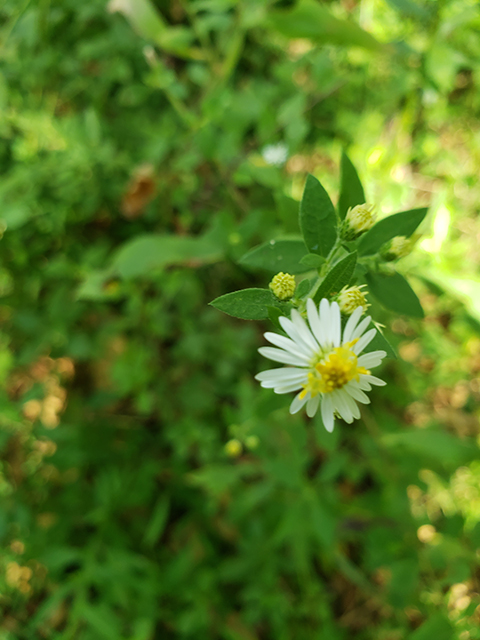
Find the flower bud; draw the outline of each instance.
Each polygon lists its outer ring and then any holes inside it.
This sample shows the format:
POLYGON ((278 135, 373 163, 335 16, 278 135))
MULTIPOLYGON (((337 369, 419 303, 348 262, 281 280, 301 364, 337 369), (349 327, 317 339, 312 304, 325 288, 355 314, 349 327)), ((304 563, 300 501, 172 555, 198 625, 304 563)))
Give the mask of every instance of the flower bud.
POLYGON ((242 452, 243 447, 241 442, 237 439, 231 439, 225 444, 224 448, 225 452, 228 456, 232 458, 236 458, 240 456, 242 452))
POLYGON ((382 251, 382 256, 387 260, 393 260, 398 259, 404 257, 409 254, 412 248, 413 244, 412 239, 404 236, 395 236, 390 242, 386 244, 384 249, 382 251))
POLYGON ((361 286, 344 287, 338 295, 337 302, 342 313, 346 315, 351 315, 360 305, 365 309, 370 306, 366 298, 366 292, 361 291, 367 285, 359 285, 361 286))
POLYGON ((352 240, 370 229, 376 221, 376 215, 374 212, 374 206, 365 203, 348 209, 344 224, 343 234, 346 239, 352 240))
POLYGON ((296 286, 295 277, 287 273, 280 272, 273 278, 269 285, 270 289, 276 297, 280 300, 285 300, 291 298, 294 294, 296 286))

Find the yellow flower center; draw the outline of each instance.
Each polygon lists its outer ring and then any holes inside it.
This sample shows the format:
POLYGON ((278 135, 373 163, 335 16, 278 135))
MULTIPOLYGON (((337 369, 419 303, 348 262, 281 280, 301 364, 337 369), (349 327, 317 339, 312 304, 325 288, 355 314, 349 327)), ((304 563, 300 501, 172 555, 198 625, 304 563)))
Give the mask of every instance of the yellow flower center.
POLYGON ((316 364, 313 371, 308 374, 308 380, 301 394, 302 399, 309 391, 312 398, 321 393, 328 393, 341 388, 349 382, 354 379, 358 381, 361 373, 367 375, 371 372, 364 367, 358 366, 358 359, 352 348, 358 339, 354 340, 334 349, 328 356, 316 364))

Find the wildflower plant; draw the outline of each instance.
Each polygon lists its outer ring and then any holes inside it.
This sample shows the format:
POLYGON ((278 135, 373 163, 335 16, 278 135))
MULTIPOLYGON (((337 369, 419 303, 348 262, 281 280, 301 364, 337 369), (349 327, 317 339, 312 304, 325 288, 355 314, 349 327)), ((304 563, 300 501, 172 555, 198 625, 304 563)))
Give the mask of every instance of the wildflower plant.
POLYGON ((277 332, 265 332, 265 338, 272 346, 260 347, 259 352, 265 357, 284 366, 264 371, 256 375, 262 386, 280 394, 296 393, 290 405, 290 412, 295 413, 305 408, 307 415, 312 418, 319 409, 325 428, 332 432, 336 417, 349 423, 360 417, 359 405, 371 402, 366 393, 375 385, 384 385, 384 381, 372 374, 372 369, 380 365, 384 357, 395 357, 394 351, 374 320, 367 313, 369 295, 388 310, 416 318, 423 318, 423 312, 419 299, 403 275, 396 271, 393 262, 405 255, 405 248, 413 244, 410 239, 426 215, 426 207, 396 213, 377 221, 375 206, 366 202, 364 191, 356 170, 347 155, 343 152, 341 163, 341 184, 338 205, 336 209, 327 192, 314 176, 308 175, 300 207, 299 220, 302 238, 278 238, 254 248, 241 258, 240 263, 251 268, 262 268, 276 273, 267 288, 248 289, 222 295, 210 304, 231 316, 249 320, 271 320, 277 332))

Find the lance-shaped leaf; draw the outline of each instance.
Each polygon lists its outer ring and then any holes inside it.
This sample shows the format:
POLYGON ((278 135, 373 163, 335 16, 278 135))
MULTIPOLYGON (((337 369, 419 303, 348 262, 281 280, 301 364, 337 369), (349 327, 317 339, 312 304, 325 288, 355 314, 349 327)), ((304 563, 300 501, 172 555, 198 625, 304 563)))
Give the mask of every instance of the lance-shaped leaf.
POLYGON ((327 256, 334 244, 337 236, 336 225, 336 215, 334 207, 326 191, 318 180, 313 175, 308 175, 300 207, 300 227, 307 247, 310 252, 318 255, 327 256))
POLYGON ((345 152, 343 150, 341 161, 341 180, 340 193, 338 207, 340 218, 344 219, 349 208, 366 202, 363 188, 355 167, 345 152))
POLYGON ((277 273, 281 271, 292 274, 299 274, 310 270, 311 267, 301 264, 301 259, 308 254, 303 240, 287 239, 284 240, 272 240, 252 249, 242 256, 239 262, 244 266, 254 268, 259 268, 271 271, 277 273))
POLYGON ((147 276, 153 271, 175 264, 189 264, 193 266, 218 261, 222 256, 222 251, 207 234, 203 236, 191 237, 155 234, 134 237, 119 247, 112 258, 111 267, 112 273, 126 279, 142 276, 147 276))
POLYGON ((376 39, 353 22, 339 19, 333 16, 327 8, 314 0, 299 0, 292 9, 284 10, 271 11, 269 18, 269 25, 283 35, 289 38, 309 38, 317 42, 334 44, 346 46, 358 46, 376 50, 380 50, 384 48, 376 39))
POLYGON ((269 317, 269 308, 276 307, 283 311, 286 316, 289 313, 290 305, 280 302, 269 290, 257 288, 251 288, 229 293, 221 296, 210 302, 213 307, 231 316, 247 320, 262 320, 269 317))
POLYGON ((326 275, 315 295, 314 299, 317 303, 323 298, 327 298, 331 295, 338 292, 345 286, 349 284, 353 276, 355 268, 357 256, 356 252, 349 254, 335 265, 326 275))
POLYGON ((417 296, 405 278, 397 272, 388 275, 377 273, 369 273, 366 277, 368 288, 372 295, 386 308, 392 311, 402 314, 417 318, 424 318, 424 313, 421 304, 417 296))
POLYGON ((407 237, 411 236, 425 217, 428 210, 427 208, 418 208, 394 214, 377 222, 374 226, 361 237, 358 244, 358 249, 359 255, 370 255, 378 252, 385 243, 397 236, 403 236, 407 237))

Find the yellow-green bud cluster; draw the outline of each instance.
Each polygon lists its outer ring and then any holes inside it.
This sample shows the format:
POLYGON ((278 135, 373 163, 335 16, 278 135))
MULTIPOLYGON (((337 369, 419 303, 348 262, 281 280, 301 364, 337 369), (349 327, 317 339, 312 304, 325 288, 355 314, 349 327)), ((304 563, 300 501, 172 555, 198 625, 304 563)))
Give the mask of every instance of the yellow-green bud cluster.
POLYGON ((376 220, 376 215, 374 212, 374 206, 365 203, 348 209, 344 224, 344 237, 347 239, 353 239, 357 237, 361 234, 367 231, 372 227, 376 220))
POLYGON ((384 257, 388 260, 392 260, 397 259, 404 257, 410 253, 413 245, 412 239, 404 236, 395 236, 386 246, 382 253, 384 257))
POLYGON ((294 294, 296 286, 295 277, 287 273, 280 272, 273 278, 269 285, 270 289, 276 297, 280 300, 285 300, 291 298, 294 294))
POLYGON ((355 310, 357 308, 361 306, 366 310, 369 305, 366 298, 366 292, 361 290, 367 285, 359 285, 361 286, 344 287, 338 295, 337 300, 341 312, 346 315, 351 315, 355 310))

